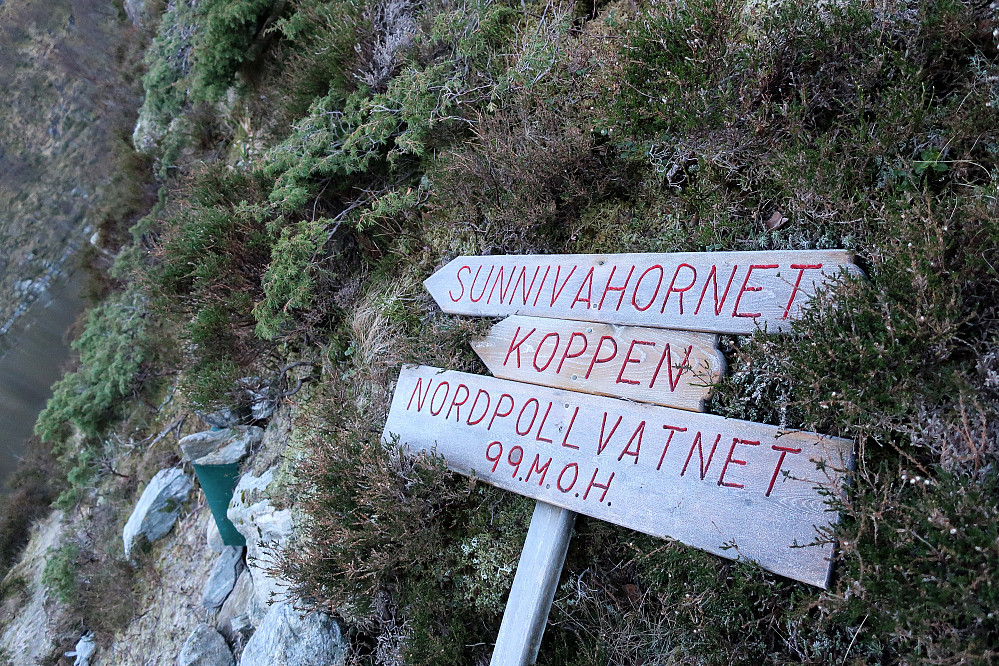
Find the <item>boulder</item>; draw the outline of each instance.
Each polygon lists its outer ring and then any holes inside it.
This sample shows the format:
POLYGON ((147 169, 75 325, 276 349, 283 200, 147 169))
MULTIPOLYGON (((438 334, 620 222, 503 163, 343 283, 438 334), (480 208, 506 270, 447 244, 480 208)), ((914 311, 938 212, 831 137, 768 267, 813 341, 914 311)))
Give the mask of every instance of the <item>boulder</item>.
POLYGON ((348 646, 338 623, 327 614, 320 612, 304 613, 295 609, 287 602, 273 604, 244 649, 240 661, 241 666, 341 666, 345 663, 348 646))
POLYGON ((245 567, 243 560, 244 548, 227 546, 218 557, 202 593, 202 604, 208 610, 213 611, 222 606, 225 600, 233 589, 238 578, 245 567))
POLYGON ((179 516, 182 505, 193 487, 193 481, 178 468, 168 468, 160 471, 152 478, 140 497, 123 530, 123 543, 126 557, 131 557, 133 546, 143 541, 151 543, 164 536, 168 533, 179 516))
POLYGON ((235 662, 233 655, 221 634, 209 625, 201 623, 197 626, 185 642, 176 660, 176 666, 234 666, 235 662))
POLYGON ((236 581, 246 567, 243 563, 243 553, 245 549, 235 546, 226 546, 216 561, 201 593, 201 604, 208 610, 213 611, 222 606, 229 594, 236 585, 236 581))
MULTIPOLYGON (((252 578, 248 570, 244 569, 240 574, 233 589, 224 602, 217 617, 216 626, 231 645, 245 644, 245 640, 252 632, 255 625, 251 617, 251 605, 256 605, 256 600, 253 588, 252 578)), ((266 614, 266 609, 257 619, 256 625, 266 614)))
POLYGON ((153 155, 157 150, 165 129, 154 117, 154 111, 145 104, 140 110, 132 136, 132 143, 137 152, 148 155, 153 155))
POLYGON ((199 432, 182 438, 179 443, 184 461, 191 461, 199 465, 219 465, 237 463, 247 456, 252 448, 258 445, 263 439, 264 429, 254 426, 235 426, 228 428, 199 432))
POLYGON ((182 460, 186 462, 195 460, 211 454, 220 449, 223 445, 233 434, 229 428, 212 430, 195 433, 182 438, 178 443, 182 453, 182 460))
POLYGON ((258 477, 250 473, 243 476, 237 485, 227 511, 227 516, 234 526, 246 538, 247 554, 247 564, 250 569, 257 599, 266 607, 273 599, 283 597, 288 584, 267 572, 274 567, 274 550, 284 548, 293 538, 292 514, 290 509, 275 509, 265 490, 273 481, 275 468, 271 468, 258 477))
POLYGON ((240 427, 230 429, 231 436, 221 444, 223 445, 213 452, 195 459, 194 463, 200 465, 224 465, 238 463, 250 454, 250 450, 262 441, 265 432, 262 428, 254 426, 240 427))

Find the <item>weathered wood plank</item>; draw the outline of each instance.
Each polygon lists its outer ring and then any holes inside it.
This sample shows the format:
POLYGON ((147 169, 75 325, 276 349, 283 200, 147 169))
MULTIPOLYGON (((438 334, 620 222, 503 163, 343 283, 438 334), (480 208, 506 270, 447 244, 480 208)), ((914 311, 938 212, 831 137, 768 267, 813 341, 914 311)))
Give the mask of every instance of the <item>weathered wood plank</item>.
POLYGON ((521 666, 535 662, 568 548, 576 513, 541 501, 536 504, 514 579, 490 662, 490 666, 521 666))
POLYGON ((621 326, 536 317, 511 316, 493 326, 487 337, 472 342, 472 346, 494 376, 546 386, 700 411, 711 389, 725 372, 725 358, 717 348, 717 335, 641 327, 621 326))
POLYGON ((772 332, 788 330, 818 288, 831 285, 842 272, 860 274, 851 253, 844 250, 728 252, 651 254, 482 256, 456 258, 423 282, 445 313, 497 316, 516 314, 699 331, 742 334, 764 329, 772 332))
POLYGON ((820 587, 826 587, 834 544, 819 535, 838 519, 825 502, 826 494, 840 492, 843 472, 852 466, 852 441, 732 419, 421 366, 402 369, 383 437, 399 440, 412 450, 435 450, 458 472, 545 502, 657 536, 670 537, 724 557, 751 560, 776 573, 820 587))

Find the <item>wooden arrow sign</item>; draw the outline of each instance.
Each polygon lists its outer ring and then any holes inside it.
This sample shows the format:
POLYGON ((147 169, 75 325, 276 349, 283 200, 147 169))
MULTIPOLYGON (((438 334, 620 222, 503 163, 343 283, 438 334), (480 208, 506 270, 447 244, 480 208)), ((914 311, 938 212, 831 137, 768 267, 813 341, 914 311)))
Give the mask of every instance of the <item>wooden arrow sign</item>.
POLYGON ((650 254, 503 256, 457 257, 423 283, 446 313, 497 316, 518 314, 587 321, 738 334, 764 329, 771 332, 787 331, 817 290, 832 283, 842 273, 860 274, 850 252, 839 250, 785 251, 650 254))
POLYGON ((724 557, 755 561, 770 571, 820 587, 827 586, 834 546, 826 533, 837 517, 824 500, 841 490, 842 473, 852 465, 852 441, 760 424, 421 366, 402 369, 383 436, 385 442, 398 440, 413 451, 432 450, 443 456, 452 470, 550 504, 661 537, 670 537, 724 557))
POLYGON ((535 317, 511 316, 493 326, 488 336, 471 344, 493 375, 506 379, 699 411, 710 393, 711 387, 725 372, 724 356, 717 350, 716 335, 640 327, 620 326, 535 317))

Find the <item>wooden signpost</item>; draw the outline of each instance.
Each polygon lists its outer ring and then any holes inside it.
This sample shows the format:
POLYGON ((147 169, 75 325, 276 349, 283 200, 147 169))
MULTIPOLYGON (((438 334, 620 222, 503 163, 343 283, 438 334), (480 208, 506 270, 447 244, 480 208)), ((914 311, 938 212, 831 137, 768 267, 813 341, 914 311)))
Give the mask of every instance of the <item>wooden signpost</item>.
POLYGON ((717 346, 717 335, 640 327, 620 326, 535 317, 511 316, 494 326, 487 337, 473 342, 472 346, 494 376, 523 382, 700 411, 713 385, 724 375, 725 361, 717 346))
POLYGON ((762 329, 772 332, 786 331, 818 288, 830 285, 843 272, 860 274, 849 252, 838 250, 648 254, 500 256, 458 257, 423 282, 443 311, 455 314, 501 316, 514 314, 744 335, 762 329))
POLYGON ((753 561, 771 571, 821 588, 828 586, 834 545, 828 533, 838 518, 826 501, 838 492, 854 462, 852 441, 699 413, 712 385, 725 371, 716 336, 692 331, 738 334, 760 330, 787 331, 817 290, 831 286, 844 273, 860 274, 848 251, 814 251, 458 257, 424 282, 444 312, 508 317, 472 346, 498 379, 422 366, 402 369, 382 440, 443 455, 451 469, 537 500, 490 666, 522 666, 535 661, 577 512, 662 537, 669 537, 727 558, 753 561))
POLYGON ((833 543, 829 541, 811 546, 836 519, 826 506, 823 491, 836 491, 851 460, 853 442, 738 420, 422 366, 402 369, 385 431, 387 439, 396 434, 411 450, 431 450, 444 457, 452 470, 541 501, 661 537, 670 537, 726 558, 752 560, 775 573, 820 587, 827 586, 833 543))

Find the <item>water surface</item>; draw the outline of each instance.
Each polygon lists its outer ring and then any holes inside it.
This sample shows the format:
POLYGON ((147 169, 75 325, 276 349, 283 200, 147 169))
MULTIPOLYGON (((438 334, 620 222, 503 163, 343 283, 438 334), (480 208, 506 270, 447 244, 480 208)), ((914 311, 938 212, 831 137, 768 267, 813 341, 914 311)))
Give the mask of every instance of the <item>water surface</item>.
POLYGON ((24 454, 26 441, 31 436, 36 418, 51 395, 51 385, 61 377, 61 368, 69 357, 70 349, 67 334, 85 304, 79 294, 79 280, 73 275, 54 279, 47 293, 33 303, 19 319, 13 329, 0 339, 0 492, 5 492, 3 485, 24 454))

